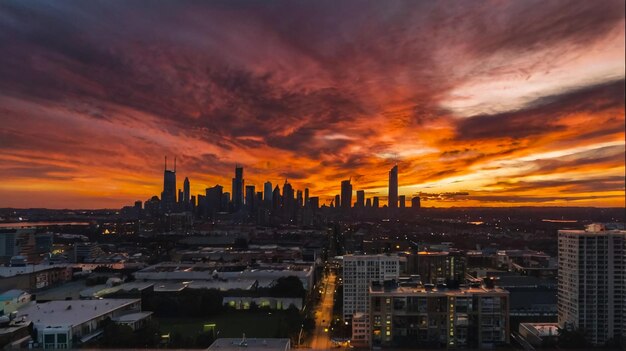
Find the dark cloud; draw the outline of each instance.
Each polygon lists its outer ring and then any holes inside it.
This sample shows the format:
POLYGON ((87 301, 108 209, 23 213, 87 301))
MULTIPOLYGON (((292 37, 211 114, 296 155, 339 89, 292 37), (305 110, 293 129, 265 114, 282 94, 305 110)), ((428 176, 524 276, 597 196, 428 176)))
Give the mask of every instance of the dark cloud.
POLYGON ((518 139, 538 135, 542 135, 567 129, 567 122, 560 119, 570 114, 583 112, 593 114, 607 109, 624 107, 624 79, 603 84, 584 88, 559 95, 543 97, 536 100, 526 108, 516 111, 490 115, 481 115, 462 119, 457 122, 457 139, 462 140, 474 140, 500 138, 518 139))

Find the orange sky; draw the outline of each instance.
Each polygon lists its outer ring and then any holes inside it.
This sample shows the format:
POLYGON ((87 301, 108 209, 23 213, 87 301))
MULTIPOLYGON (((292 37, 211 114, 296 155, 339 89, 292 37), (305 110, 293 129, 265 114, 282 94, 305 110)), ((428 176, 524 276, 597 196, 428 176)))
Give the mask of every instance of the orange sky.
POLYGON ((423 206, 625 206, 624 1, 491 1, 471 2, 363 1, 174 2, 40 2, 2 1, 0 9, 0 207, 98 208, 119 207, 161 193, 163 156, 177 157, 179 187, 188 175, 194 194, 219 183, 229 192, 236 162, 245 166, 245 180, 260 189, 265 181, 282 184, 286 178, 298 189, 307 187, 324 201, 339 193, 340 180, 352 177, 354 190, 364 189, 367 196, 387 197, 387 172, 396 162, 399 166, 400 193, 410 197, 421 193, 423 206))

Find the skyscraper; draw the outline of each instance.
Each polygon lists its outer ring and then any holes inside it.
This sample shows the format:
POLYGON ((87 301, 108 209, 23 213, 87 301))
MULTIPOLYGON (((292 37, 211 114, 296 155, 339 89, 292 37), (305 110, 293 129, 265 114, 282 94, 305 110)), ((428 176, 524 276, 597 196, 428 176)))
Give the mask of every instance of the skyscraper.
POLYGON ((235 211, 239 211, 242 207, 244 202, 244 186, 243 171, 243 167, 236 166, 235 171, 235 178, 232 179, 232 198, 234 209, 235 211))
POLYGON ((590 342, 594 345, 602 345, 612 338, 618 338, 626 333, 626 230, 606 230, 602 224, 591 224, 584 230, 558 230, 558 325, 563 328, 584 330, 590 342))
POLYGON ((356 200, 355 207, 363 208, 365 205, 365 191, 363 190, 358 190, 356 193, 356 200))
POLYGON ((294 192, 293 187, 290 185, 286 179, 283 187, 282 202, 282 206, 284 210, 288 213, 294 208, 294 192))
POLYGON ((399 208, 405 208, 406 204, 406 197, 405 195, 401 195, 397 198, 399 198, 399 208))
POLYGON ((266 207, 271 208, 272 206, 272 200, 273 196, 272 189, 272 183, 268 181, 264 183, 263 196, 263 201, 266 207))
POLYGON ((220 211, 222 206, 223 187, 221 185, 217 185, 213 187, 206 189, 205 206, 204 208, 205 212, 205 216, 209 217, 214 218, 216 213, 220 211))
POLYGON ((350 179, 348 180, 343 180, 341 183, 341 207, 344 208, 351 208, 352 204, 352 188, 351 181, 350 179))
POLYGON ((303 206, 304 204, 303 193, 301 190, 297 190, 296 195, 296 203, 298 208, 304 207, 303 206))
POLYGON ((411 207, 415 209, 419 209, 421 206, 421 200, 419 196, 415 196, 417 197, 413 197, 411 201, 411 207))
POLYGON ((389 172, 389 179, 388 202, 388 208, 398 208, 398 167, 396 164, 389 172))
POLYGON ((247 185, 249 186, 245 186, 245 203, 246 209, 250 212, 254 211, 255 207, 255 186, 253 185, 247 185))
POLYGON ((309 188, 305 188, 304 193, 304 205, 305 207, 309 207, 309 188))
POLYGON ((341 205, 341 199, 340 195, 335 195, 334 200, 334 206, 335 208, 339 208, 341 205))
POLYGON ((376 196, 372 198, 372 207, 375 208, 379 208, 379 198, 380 197, 376 196))
POLYGON ((188 178, 186 177, 184 181, 183 188, 183 206, 185 210, 189 210, 191 206, 190 205, 190 183, 188 178))
POLYGON ((176 206, 176 159, 175 161, 173 170, 167 170, 167 157, 165 157, 164 179, 163 186, 163 190, 161 194, 161 204, 163 212, 170 212, 174 210, 176 206))
POLYGON ((277 185, 276 185, 272 193, 272 208, 275 210, 280 209, 282 206, 281 202, 282 200, 279 186, 277 185))

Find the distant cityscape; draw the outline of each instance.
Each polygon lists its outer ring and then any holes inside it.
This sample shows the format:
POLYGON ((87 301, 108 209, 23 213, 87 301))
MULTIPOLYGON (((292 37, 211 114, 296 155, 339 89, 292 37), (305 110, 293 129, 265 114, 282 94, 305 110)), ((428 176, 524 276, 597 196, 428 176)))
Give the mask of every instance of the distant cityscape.
MULTIPOLYGON (((134 205, 122 208, 122 213, 136 217, 144 215, 154 217, 164 214, 175 214, 188 213, 194 216, 214 219, 228 215, 234 216, 241 221, 251 221, 263 224, 282 222, 312 223, 319 215, 320 201, 319 196, 311 196, 308 187, 303 190, 294 189, 286 178, 281 190, 279 184, 274 185, 267 180, 258 192, 255 185, 245 183, 243 166, 236 166, 230 192, 224 190, 224 186, 218 184, 206 190, 204 194, 191 195, 189 178, 185 177, 182 188, 178 187, 176 173, 176 158, 172 169, 168 169, 167 156, 164 164, 163 188, 160 198, 156 195, 145 201, 136 201, 134 205)), ((356 200, 353 201, 354 190, 350 179, 341 181, 341 189, 340 194, 335 195, 329 206, 322 205, 321 208, 335 209, 337 213, 345 215, 368 215, 382 209, 390 209, 384 214, 399 214, 407 208, 407 200, 405 195, 398 195, 398 165, 394 165, 389 172, 387 204, 382 206, 379 196, 366 197, 365 190, 356 190, 356 200)), ((420 196, 415 196, 410 199, 410 209, 417 210, 422 206, 420 196)))

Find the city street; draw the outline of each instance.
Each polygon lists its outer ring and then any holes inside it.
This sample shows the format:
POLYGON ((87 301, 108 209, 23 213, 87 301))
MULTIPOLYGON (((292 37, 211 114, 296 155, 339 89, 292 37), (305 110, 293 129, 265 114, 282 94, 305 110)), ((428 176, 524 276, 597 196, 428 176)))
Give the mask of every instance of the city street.
POLYGON ((323 289, 322 298, 315 313, 315 320, 316 326, 311 343, 311 349, 316 350, 329 350, 331 347, 330 334, 330 330, 329 330, 333 312, 333 306, 334 302, 333 299, 335 287, 336 275, 333 273, 329 273, 324 279, 321 285, 321 289, 323 289))

